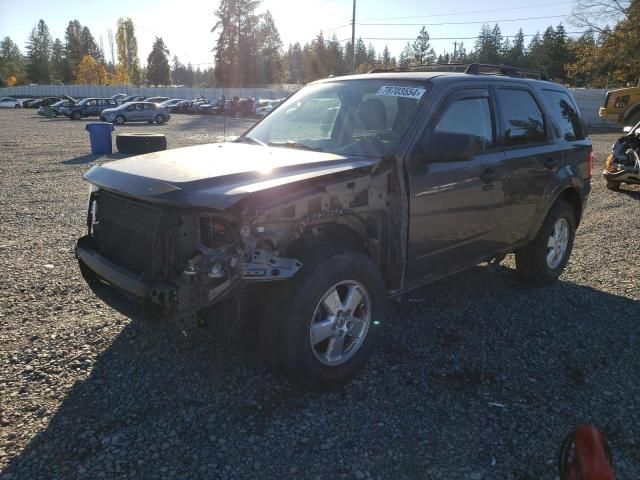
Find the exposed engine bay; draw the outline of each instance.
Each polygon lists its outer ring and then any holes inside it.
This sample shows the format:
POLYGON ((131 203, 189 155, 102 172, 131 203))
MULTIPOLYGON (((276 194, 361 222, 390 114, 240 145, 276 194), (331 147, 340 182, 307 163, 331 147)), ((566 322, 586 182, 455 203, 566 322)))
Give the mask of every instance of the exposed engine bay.
POLYGON ((626 135, 617 140, 612 149, 612 152, 607 159, 603 174, 607 181, 609 187, 617 188, 620 183, 640 184, 640 124, 638 124, 626 135))

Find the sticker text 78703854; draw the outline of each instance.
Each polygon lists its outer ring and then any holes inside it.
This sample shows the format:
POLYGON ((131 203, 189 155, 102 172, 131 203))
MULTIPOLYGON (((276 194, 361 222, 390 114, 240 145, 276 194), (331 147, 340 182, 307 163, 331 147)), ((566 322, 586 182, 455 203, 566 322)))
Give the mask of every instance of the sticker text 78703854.
POLYGON ((426 90, 423 88, 416 87, 394 86, 382 86, 375 95, 382 96, 390 96, 420 99, 426 90))

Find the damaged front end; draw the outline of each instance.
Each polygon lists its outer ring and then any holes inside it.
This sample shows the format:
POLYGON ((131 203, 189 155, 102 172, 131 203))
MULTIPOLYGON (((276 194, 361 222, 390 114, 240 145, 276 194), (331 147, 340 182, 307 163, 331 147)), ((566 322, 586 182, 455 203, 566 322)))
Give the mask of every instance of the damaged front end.
POLYGON ((640 124, 629 133, 623 137, 617 140, 612 149, 612 153, 607 158, 603 175, 609 184, 618 185, 621 183, 636 184, 640 184, 640 124))
POLYGON ((198 312, 231 296, 241 281, 272 281, 290 278, 303 266, 298 260, 280 258, 271 252, 245 242, 241 233, 251 229, 235 224, 234 219, 223 213, 204 210, 184 209, 141 201, 101 189, 91 192, 87 222, 89 234, 77 241, 76 254, 83 274, 89 281, 100 280, 114 287, 141 305, 145 318, 164 318, 174 321, 182 328, 190 328, 198 324, 198 312))

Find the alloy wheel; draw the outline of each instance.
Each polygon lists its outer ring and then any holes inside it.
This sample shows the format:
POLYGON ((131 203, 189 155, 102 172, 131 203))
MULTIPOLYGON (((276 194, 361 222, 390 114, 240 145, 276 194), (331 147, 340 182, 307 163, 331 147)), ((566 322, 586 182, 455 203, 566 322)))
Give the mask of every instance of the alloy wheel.
POLYGON ((316 359, 326 366, 337 366, 343 364, 353 357, 363 344, 369 329, 371 321, 371 300, 367 291, 361 283, 353 280, 345 280, 334 285, 326 291, 316 306, 310 326, 309 338, 311 348, 316 359))

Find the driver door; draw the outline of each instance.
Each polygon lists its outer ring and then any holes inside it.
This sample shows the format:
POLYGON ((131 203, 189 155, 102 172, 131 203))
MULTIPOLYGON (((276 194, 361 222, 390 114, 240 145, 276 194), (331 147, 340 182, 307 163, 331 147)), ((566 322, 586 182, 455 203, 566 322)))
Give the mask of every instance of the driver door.
POLYGON ((410 210, 408 276, 410 282, 443 275, 476 264, 503 247, 503 239, 501 219, 505 200, 505 155, 497 146, 494 104, 487 88, 473 88, 453 91, 444 98, 411 151, 408 162, 410 191, 410 210), (437 144, 437 138, 470 138, 471 152, 458 159, 453 153, 456 149, 455 144, 437 144))

